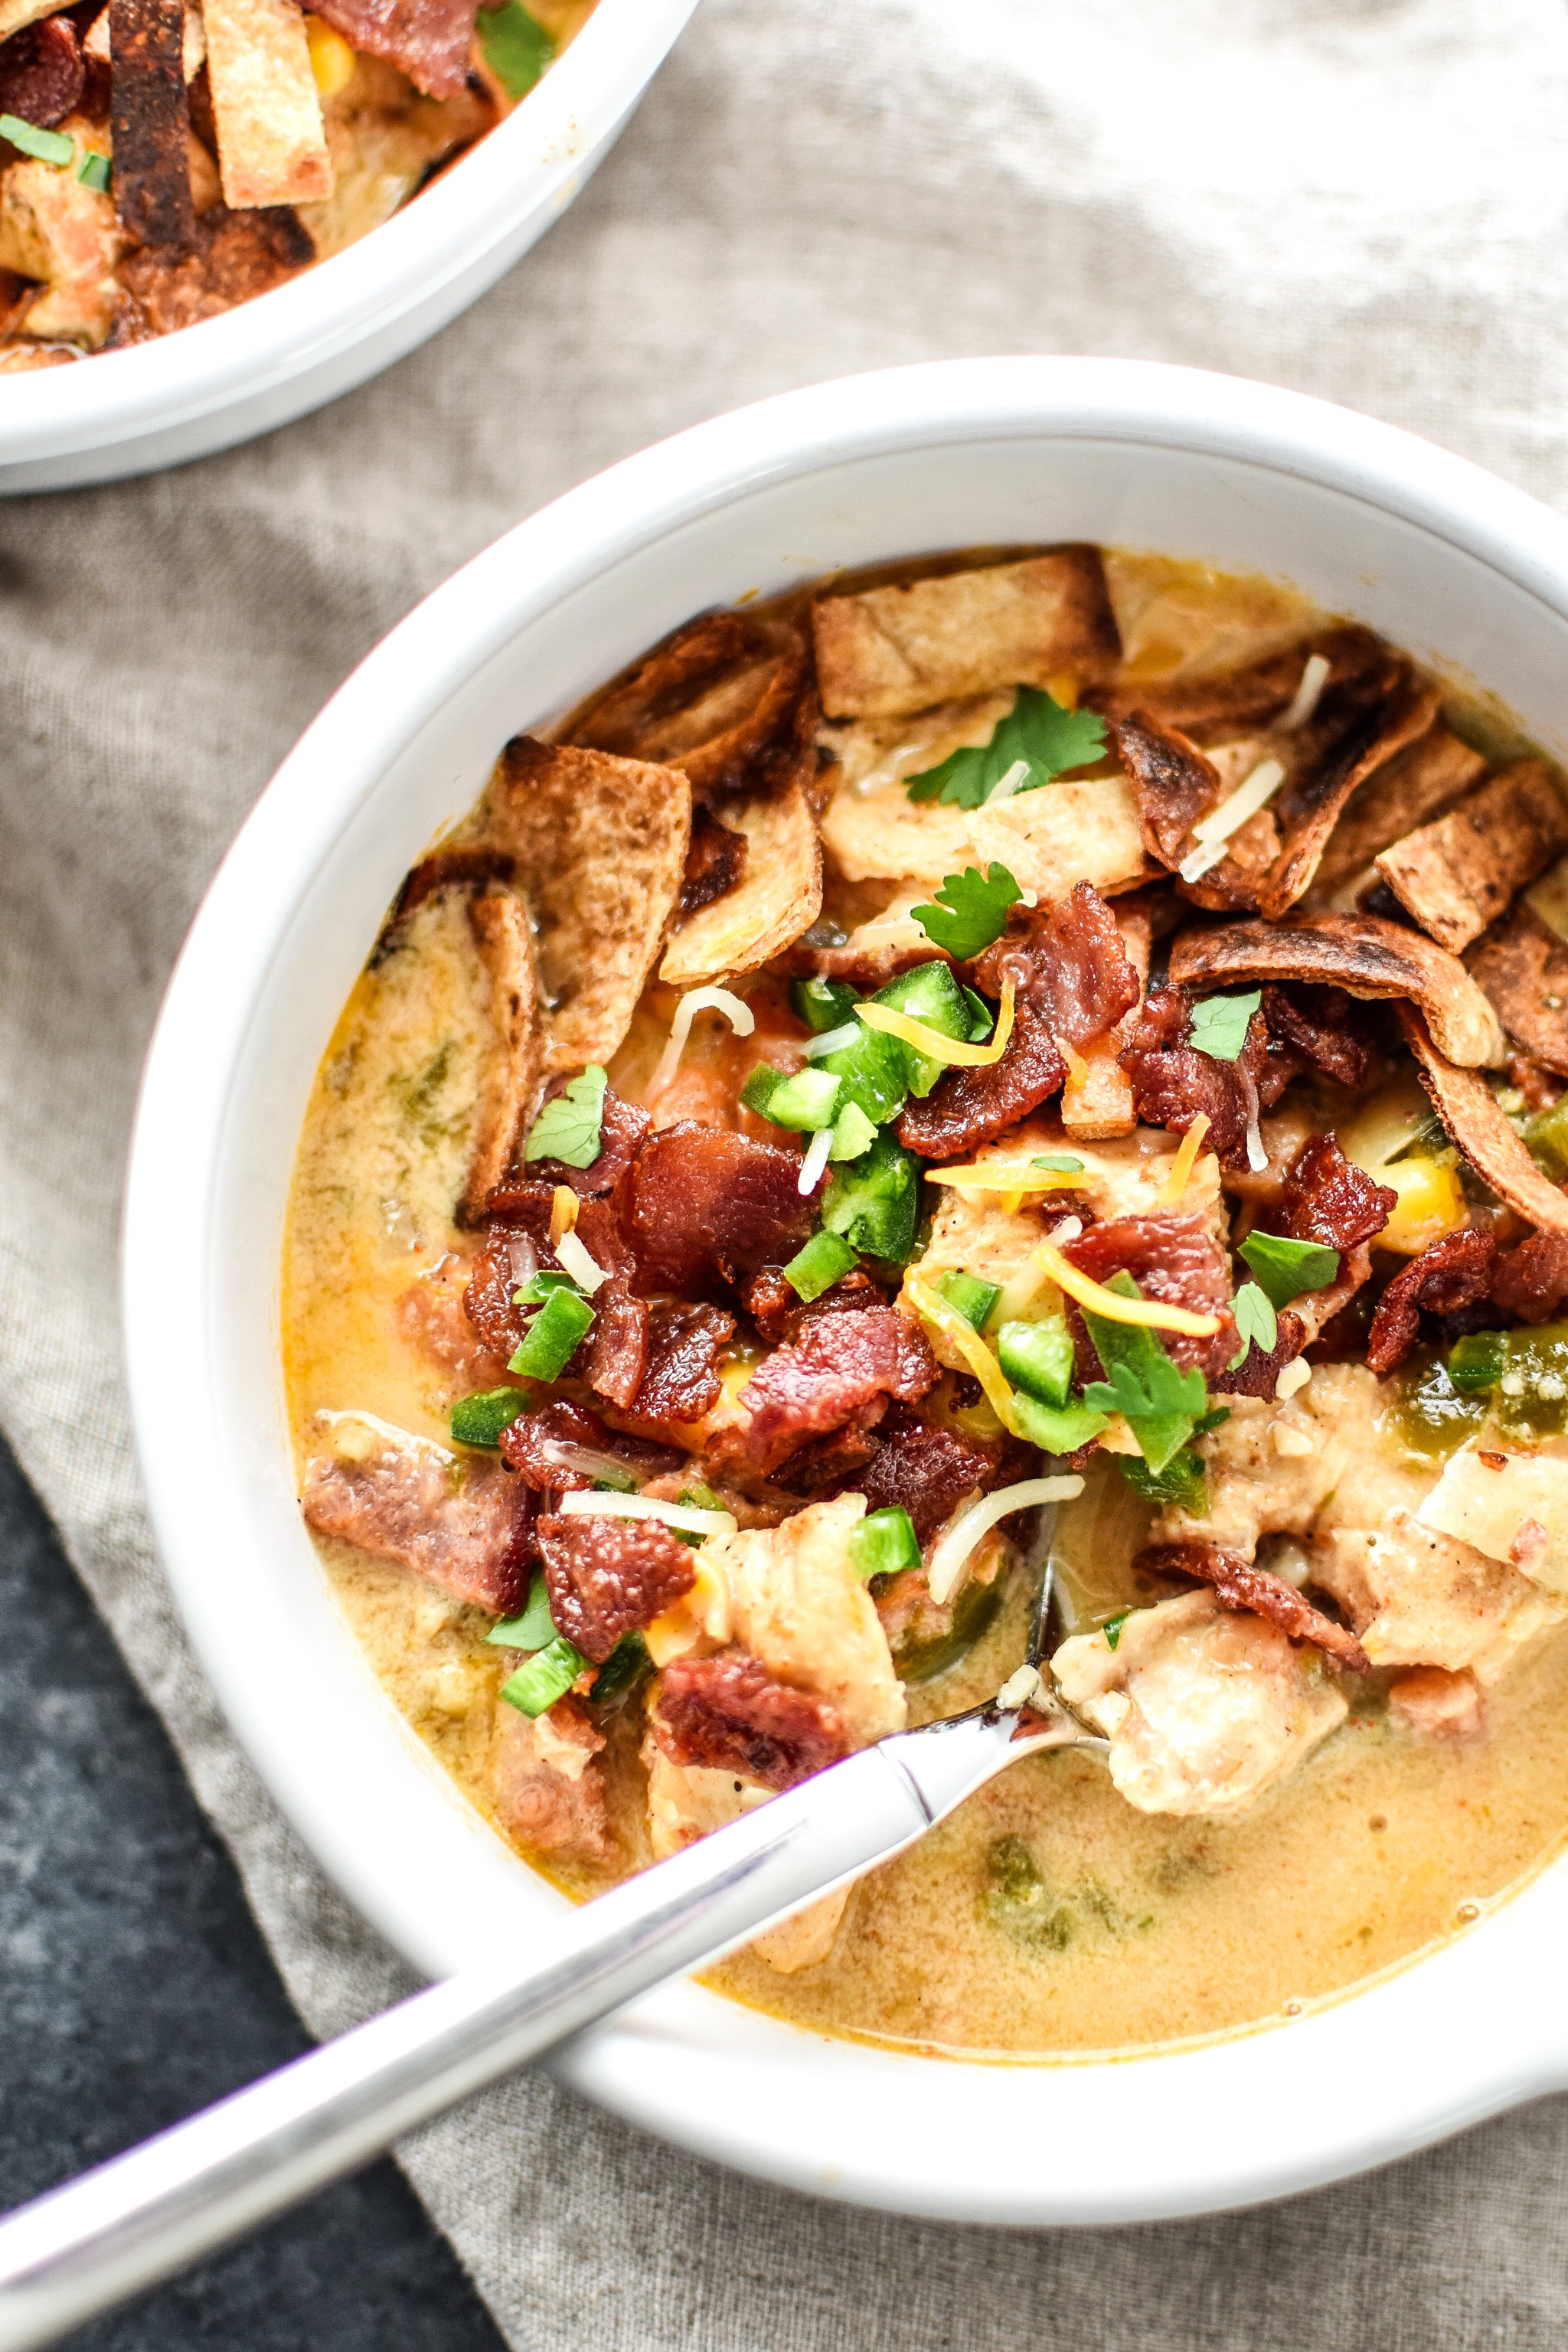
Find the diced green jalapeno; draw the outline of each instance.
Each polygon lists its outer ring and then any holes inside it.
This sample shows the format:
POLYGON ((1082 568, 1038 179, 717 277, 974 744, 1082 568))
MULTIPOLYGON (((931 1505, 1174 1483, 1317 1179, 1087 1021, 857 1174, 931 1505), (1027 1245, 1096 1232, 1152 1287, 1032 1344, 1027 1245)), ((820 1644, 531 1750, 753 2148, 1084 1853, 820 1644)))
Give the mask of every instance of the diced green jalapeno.
POLYGON ((863 1157, 831 1172, 823 1199, 822 1222, 826 1229, 842 1236, 853 1248, 872 1256, 904 1265, 913 1251, 919 1205, 919 1177, 916 1160, 889 1134, 880 1133, 863 1157))
POLYGON ((531 1276, 512 1293, 514 1305, 530 1306, 542 1304, 552 1292, 564 1289, 580 1296, 579 1286, 572 1276, 563 1272, 553 1269, 541 1269, 531 1276))
POLYGON ((111 165, 110 158, 104 153, 89 150, 82 154, 75 173, 76 179, 85 186, 98 193, 107 193, 111 182, 111 165))
POLYGON ((1568 1093, 1555 1104, 1535 1114, 1522 1127, 1523 1139, 1531 1153, 1555 1180, 1568 1175, 1568 1093))
POLYGON ((791 1005, 795 1013, 816 1034, 822 1034, 845 1024, 853 1017, 853 1008, 857 1000, 855 991, 846 984, 816 976, 792 982, 790 991, 791 1005))
POLYGON ((970 1042, 979 1043, 986 1041, 992 1034, 994 1024, 994 1016, 984 999, 973 989, 964 984, 962 993, 971 1011, 970 1042))
MULTIPOLYGON (((970 1041, 974 1019, 973 1010, 948 964, 935 961, 903 972, 877 993, 872 1001, 905 1013, 946 1037, 963 1043, 970 1041)), ((897 1040, 904 1055, 909 1090, 918 1097, 927 1096, 949 1066, 897 1040)))
POLYGON ((796 1132, 813 1132, 832 1126, 839 1106, 842 1092, 839 1078, 822 1068, 807 1068, 782 1078, 769 1092, 764 1115, 770 1121, 796 1132))
POLYGON ((878 1131, 877 1127, 853 1101, 843 1104, 833 1122, 833 1139, 829 1151, 829 1161, 837 1162, 857 1160, 868 1150, 875 1140, 878 1131))
POLYGON ((469 1394, 454 1402, 449 1412, 449 1431, 456 1443, 473 1447, 496 1448, 504 1431, 527 1410, 531 1401, 530 1391, 513 1387, 502 1387, 469 1394))
POLYGON ((543 1714, 569 1690, 589 1663, 570 1643, 559 1636, 524 1663, 501 1686, 500 1696, 531 1718, 543 1714))
POLYGON ((640 1632, 633 1631, 624 1635, 599 1671, 590 1695, 593 1704, 598 1705, 622 1696, 635 1685, 650 1667, 651 1662, 646 1643, 640 1632))
POLYGON ((887 1125, 900 1113, 908 1097, 907 1050, 897 1040, 882 1033, 862 1027, 855 1041, 825 1056, 818 1066, 842 1080, 845 1102, 859 1108, 875 1125, 887 1125))
POLYGON ((857 1253, 839 1234, 825 1230, 817 1232, 783 1269, 784 1276, 802 1300, 808 1303, 819 1297, 856 1265, 857 1253))
POLYGON ((776 1088, 784 1083, 786 1074, 768 1064, 760 1064, 749 1074, 741 1089, 740 1099, 744 1106, 763 1118, 768 1117, 768 1106, 776 1088))
POLYGON ((1000 1295, 1000 1286, 954 1268, 940 1276, 933 1286, 942 1297, 977 1331, 983 1328, 1000 1295))
POLYGON ((1014 1394, 1013 1408, 1019 1430, 1026 1441, 1051 1454, 1070 1454, 1100 1435, 1108 1424, 1108 1415, 1080 1402, 1070 1402, 1060 1408, 1047 1406, 1021 1391, 1014 1394))
POLYGON ((850 1560, 857 1573, 866 1581, 875 1577, 921 1566, 921 1553, 910 1517, 904 1508, 894 1507, 869 1513, 852 1531, 849 1543, 850 1560))
POLYGON ((1489 1390, 1499 1386, 1507 1364, 1506 1334, 1484 1331, 1463 1335, 1451 1349, 1447 1361, 1448 1377, 1453 1388, 1463 1392, 1489 1390))
POLYGON ((486 1635, 487 1642, 494 1645, 532 1652, 547 1648, 558 1636, 551 1615, 547 1585, 542 1570, 535 1573, 524 1609, 517 1617, 498 1622, 486 1635))
POLYGON ((1003 1370, 1013 1386, 1041 1403, 1058 1410, 1067 1407, 1075 1369, 1074 1345, 1065 1318, 1056 1314, 1033 1321, 1006 1321, 997 1335, 997 1351, 1003 1370))
POLYGON ((535 85, 556 53, 556 43, 549 30, 517 0, 501 0, 501 5, 483 10, 478 27, 479 39, 488 63, 512 100, 521 100, 535 85))
POLYGON ((551 1381, 560 1377, 581 1341, 595 1322, 595 1312, 586 1300, 572 1291, 559 1288, 549 1294, 507 1367, 512 1373, 551 1381))

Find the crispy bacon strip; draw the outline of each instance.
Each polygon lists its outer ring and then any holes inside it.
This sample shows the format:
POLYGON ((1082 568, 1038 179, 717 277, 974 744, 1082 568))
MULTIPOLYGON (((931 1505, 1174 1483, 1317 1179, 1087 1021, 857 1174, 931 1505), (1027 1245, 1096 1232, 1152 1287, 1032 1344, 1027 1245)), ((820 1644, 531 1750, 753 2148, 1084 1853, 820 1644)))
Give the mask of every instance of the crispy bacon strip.
POLYGON ((1146 1123, 1184 1132, 1201 1112, 1210 1121, 1205 1140, 1227 1169, 1246 1168, 1253 1112, 1270 1108, 1303 1064, 1290 1045, 1273 1038, 1261 1010, 1253 1014, 1241 1053, 1232 1064, 1220 1061, 1186 1044, 1191 1020, 1191 999, 1184 990, 1170 987, 1151 993, 1119 1062, 1131 1079, 1137 1116, 1146 1123))
POLYGON ((940 1370, 921 1330, 911 1321, 886 1304, 838 1313, 809 1326, 796 1344, 776 1349, 760 1367, 738 1400, 748 1420, 727 1438, 736 1452, 761 1469, 770 1469, 808 1441, 856 1420, 869 1427, 881 1418, 889 1399, 915 1402, 935 1384, 940 1370))
MULTIPOLYGON (((495 1189, 488 1198, 489 1213, 495 1218, 531 1223, 542 1211, 547 1225, 554 1188, 564 1184, 583 1201, 604 1199, 615 1193, 629 1171, 652 1123, 650 1115, 638 1105, 631 1104, 606 1087, 602 1110, 599 1154, 584 1169, 549 1158, 525 1163, 516 1179, 495 1189)), ((550 1088, 552 1095, 563 1091, 564 1079, 550 1088)))
POLYGON ((921 1545, 926 1544, 966 1500, 998 1485, 1011 1451, 1002 1444, 984 1442, 941 1422, 927 1419, 902 1404, 894 1404, 876 1432, 876 1450, 866 1466, 847 1483, 866 1496, 868 1511, 900 1507, 908 1512, 921 1545))
POLYGON ((466 83, 469 48, 474 34, 478 0, 313 0, 316 13, 342 34, 355 50, 394 63, 429 98, 448 99, 459 96, 466 83))
POLYGON ((831 1706, 773 1679, 755 1657, 731 1653, 707 1659, 676 1659, 661 1674, 651 1728, 661 1750, 676 1764, 731 1771, 780 1792, 850 1753, 854 1744, 843 1717, 831 1706))
POLYGON ((592 1487, 597 1473, 560 1459, 562 1451, 575 1449, 619 1463, 640 1482, 668 1475, 679 1468, 686 1457, 675 1450, 609 1428, 595 1412, 558 1398, 547 1405, 513 1422, 502 1433, 500 1449, 504 1461, 533 1492, 558 1494, 592 1487))
POLYGON ((143 245, 189 252, 195 243, 195 222, 187 161, 190 123, 183 64, 184 0, 110 0, 110 26, 112 69, 113 189, 118 215, 123 227, 143 245))
POLYGON ((721 1387, 716 1360, 736 1329, 734 1316, 707 1302, 688 1304, 676 1300, 660 1300, 651 1307, 647 1366, 629 1409, 640 1421, 687 1423, 701 1419, 719 1401, 721 1387))
POLYGON ((1502 1313, 1533 1326, 1551 1320, 1568 1299, 1568 1233, 1544 1231, 1532 1234, 1499 1260, 1491 1284, 1491 1297, 1502 1313))
POLYGON ((699 1297, 790 1260, 806 1240, 815 1221, 811 1205, 798 1192, 799 1160, 795 1155, 741 1135, 692 1121, 682 1121, 650 1135, 637 1155, 632 1175, 629 1217, 647 1288, 699 1297))
POLYGON ((1318 1135, 1301 1147, 1285 1175, 1282 1203, 1285 1232, 1290 1238, 1347 1252, 1376 1239, 1397 1205, 1397 1193, 1391 1188, 1380 1186, 1365 1171, 1348 1160, 1333 1135, 1318 1135))
POLYGON ((647 1624, 690 1591, 696 1580, 695 1553, 658 1522, 606 1516, 546 1516, 536 1520, 535 1530, 549 1593, 551 1616, 558 1632, 595 1664, 604 1664, 625 1634, 647 1624))
POLYGON ((73 22, 67 16, 54 16, 26 26, 0 44, 0 110, 38 127, 53 127, 72 110, 81 95, 86 72, 73 22))
POLYGON ((1389 1283, 1377 1305, 1369 1337, 1366 1359, 1369 1368, 1383 1378, 1397 1368, 1418 1339, 1420 1310, 1445 1316, 1478 1303, 1489 1294, 1497 1247, 1489 1225, 1465 1227, 1435 1242, 1389 1283))
POLYGON ((1310 1642, 1351 1673, 1370 1674, 1371 1662, 1353 1634, 1309 1603, 1292 1584, 1226 1549, 1201 1542, 1184 1541, 1151 1545, 1137 1553, 1133 1565, 1138 1570, 1160 1577, 1189 1576, 1211 1586, 1226 1607, 1263 1616, 1291 1640, 1310 1642))
POLYGON ((1354 1002, 1340 988, 1307 985, 1291 988, 1269 982, 1263 991, 1263 1011, 1271 1037, 1283 1038, 1300 1056, 1303 1063, 1354 1091, 1366 1084, 1370 1057, 1368 1044, 1357 1029, 1354 1002))
POLYGON ((527 1490, 494 1463, 479 1459, 456 1465, 447 1449, 397 1432, 380 1438, 372 1432, 363 1455, 323 1450, 308 1465, 302 1499, 305 1520, 317 1533, 419 1573, 459 1601, 498 1615, 521 1605, 527 1592, 531 1507, 527 1490))

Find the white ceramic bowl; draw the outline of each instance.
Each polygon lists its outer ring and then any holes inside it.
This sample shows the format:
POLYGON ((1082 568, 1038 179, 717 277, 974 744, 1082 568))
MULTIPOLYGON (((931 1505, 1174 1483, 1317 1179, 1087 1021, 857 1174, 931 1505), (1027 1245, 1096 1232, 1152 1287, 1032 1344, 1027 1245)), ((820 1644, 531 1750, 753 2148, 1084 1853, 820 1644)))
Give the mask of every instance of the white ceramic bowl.
MULTIPOLYGON (((915 367, 794 393, 687 432, 588 482, 500 539, 406 618, 324 709, 262 797, 214 884, 174 975, 145 1076, 130 1175, 124 1289, 132 1409, 154 1522, 184 1616, 229 1719, 285 1811, 365 1916, 424 1971, 444 1975, 486 1950, 520 1949, 559 1901, 471 1811, 384 1699, 340 1618, 298 1515, 286 1442, 278 1339, 279 1248, 289 1168, 313 1071, 402 873, 436 830, 470 804, 507 736, 549 719, 693 611, 839 566, 963 543, 1094 538, 1272 572, 1493 686, 1559 753, 1568 752, 1568 525, 1469 464, 1334 406, 1229 378, 1124 362, 1026 358, 915 367)), ((805 2189, 936 2216, 1016 2222, 1125 2221, 1230 2206, 1315 2184, 1398 2155, 1568 2079, 1560 1958, 1568 1937, 1568 1866, 1558 1865, 1431 1957, 1314 2013, 1218 2042, 1121 2061, 1034 2066, 936 2062, 805 2034, 685 1986, 654 2000, 569 2055, 570 2079, 637 2122, 709 2155, 805 2189)))
POLYGON ((0 377, 0 493, 54 489, 117 478, 197 458, 286 423, 357 386, 433 335, 491 286, 563 213, 607 152, 696 5, 696 0, 603 0, 563 55, 512 114, 394 217, 359 242, 286 284, 214 319, 147 344, 96 355, 71 366, 0 377))

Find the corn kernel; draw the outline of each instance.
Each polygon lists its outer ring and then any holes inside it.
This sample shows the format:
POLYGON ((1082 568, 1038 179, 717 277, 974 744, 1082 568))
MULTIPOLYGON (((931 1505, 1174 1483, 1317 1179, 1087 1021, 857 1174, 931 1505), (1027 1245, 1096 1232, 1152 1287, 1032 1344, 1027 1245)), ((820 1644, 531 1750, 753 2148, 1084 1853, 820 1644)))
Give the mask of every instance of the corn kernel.
POLYGON ((356 54, 346 39, 334 28, 315 16, 307 16, 306 26, 312 72, 320 98, 331 99, 343 91, 353 76, 357 62, 356 54))
POLYGON ((1386 1164, 1376 1171, 1375 1181, 1396 1192, 1398 1202, 1386 1227, 1375 1239, 1379 1246, 1410 1256, 1417 1255, 1431 1244, 1468 1223, 1468 1211, 1457 1171, 1447 1160, 1431 1158, 1416 1157, 1386 1164))

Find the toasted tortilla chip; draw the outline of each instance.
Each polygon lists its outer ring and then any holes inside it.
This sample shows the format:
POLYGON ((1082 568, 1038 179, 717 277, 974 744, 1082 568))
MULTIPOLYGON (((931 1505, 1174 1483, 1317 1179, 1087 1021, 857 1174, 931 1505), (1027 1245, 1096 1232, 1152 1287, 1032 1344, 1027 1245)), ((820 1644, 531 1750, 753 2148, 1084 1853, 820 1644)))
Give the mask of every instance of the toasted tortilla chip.
POLYGON ((817 828, 803 793, 796 785, 783 796, 725 804, 725 824, 744 835, 748 850, 741 879, 733 888, 693 914, 673 932, 659 968, 659 979, 668 985, 685 988, 753 971, 792 943, 817 919, 822 900, 822 857, 817 828))
POLYGON ((573 721, 568 739, 576 744, 682 769, 699 798, 734 792, 746 782, 752 763, 786 730, 806 682, 806 650, 797 633, 784 623, 758 621, 729 611, 710 614, 679 630, 573 721))
POLYGON ((1296 667, 1283 699, 1293 694, 1303 665, 1302 643, 1321 622, 1317 610, 1300 593, 1256 576, 1229 574, 1190 562, 1152 553, 1103 550, 1106 584, 1122 643, 1121 677, 1135 702, 1141 693, 1220 674, 1231 675, 1293 648, 1296 667))
POLYGON ((487 796, 479 840, 511 856, 516 882, 533 915, 538 971, 546 1000, 546 1072, 552 1074, 609 1062, 623 1038, 679 904, 690 828, 690 789, 685 775, 671 768, 519 736, 505 748, 487 796))
MULTIPOLYGON (((205 26, 201 9, 193 0, 185 0, 182 45, 183 75, 188 86, 205 60, 205 26)), ((103 6, 80 44, 83 56, 107 66, 111 61, 110 6, 103 6)))
POLYGON ((484 1081, 473 1158, 457 1213, 457 1223, 471 1226, 481 1222, 489 1193, 507 1176, 520 1142, 535 1113, 544 1083, 545 1044, 536 963, 528 911, 522 901, 510 890, 490 889, 471 900, 469 918, 478 950, 491 981, 490 1012, 497 1046, 484 1081))
POLYGON ((1417 1064, 1421 1079, 1444 1126, 1464 1157, 1497 1195, 1527 1222, 1541 1230, 1568 1234, 1568 1195, 1552 1183, 1541 1170, 1486 1084, 1474 1069, 1458 1066, 1436 1048, 1422 1013, 1407 1003, 1399 1007, 1400 1026, 1417 1064))
POLYGON ((1296 981, 1331 984, 1362 1000, 1406 999, 1421 1005, 1442 1052, 1463 1066, 1500 1066, 1507 1055, 1501 1026, 1480 989, 1458 961, 1422 934, 1376 917, 1328 914, 1278 922, 1245 921, 1183 932, 1172 945, 1169 970, 1172 984, 1191 988, 1231 986, 1254 981, 1296 981))
POLYGON ((1143 709, 1134 709, 1123 719, 1112 722, 1112 737, 1117 754, 1131 781, 1137 802, 1141 828, 1149 855, 1173 871, 1193 846, 1193 826, 1221 800, 1223 789, 1218 770, 1184 732, 1163 725, 1143 709))
POLYGON ((848 881, 884 877, 934 887, 966 865, 1001 861, 1024 888, 1044 898, 1059 898, 1083 879, 1105 896, 1134 886, 1157 871, 1145 856, 1135 799, 1126 778, 1121 775, 1061 781, 967 813, 938 803, 913 803, 896 786, 866 796, 840 788, 823 819, 823 841, 848 881))
POLYGON ((1568 1077, 1568 945, 1525 903, 1519 904, 1484 937, 1468 960, 1468 968, 1487 996, 1511 1040, 1543 1066, 1568 1077))
POLYGON ((1311 887, 1312 901, 1336 902, 1339 896, 1372 879, 1371 870, 1375 856, 1409 832, 1447 811, 1485 774, 1486 761, 1439 720, 1428 732, 1383 765, 1357 789, 1341 814, 1321 860, 1311 887))
POLYGON ((1120 656, 1120 643, 1098 548, 1074 544, 1032 559, 817 601, 812 609, 818 680, 824 710, 831 717, 893 715, 1011 685, 1046 687, 1067 671, 1083 677, 1102 676, 1120 656))
POLYGON ((195 243, 195 223, 188 165, 190 125, 183 62, 184 11, 181 0, 110 0, 112 188, 118 219, 143 246, 188 251, 195 243))
POLYGON ((1403 681, 1347 728, 1340 742, 1324 761, 1289 773, 1274 808, 1284 848, 1257 895, 1259 911, 1275 920, 1300 898, 1310 883, 1340 815, 1354 792, 1390 759, 1426 734, 1437 716, 1440 698, 1436 688, 1407 672, 1403 681))
POLYGON ((1446 815, 1405 835, 1375 857, 1375 869, 1405 907, 1432 937, 1455 954, 1470 945, 1525 887, 1568 845, 1568 813, 1543 761, 1525 759, 1501 770, 1446 815))
POLYGON ((231 210, 320 199, 332 194, 333 179, 303 17, 296 0, 206 0, 205 14, 208 69, 224 199, 231 210))
POLYGON ((1147 907, 1135 905, 1115 911, 1123 950, 1140 980, 1140 999, 1109 1034, 1091 1043, 1070 1068, 1060 1097, 1060 1115, 1065 1132, 1077 1139, 1096 1140, 1131 1134, 1138 1124, 1131 1079, 1120 1066, 1119 1054, 1131 1041, 1146 992, 1152 940, 1152 921, 1147 907))
POLYGON ((70 0, 0 0, 0 41, 9 38, 12 34, 60 10, 70 4, 70 0))

